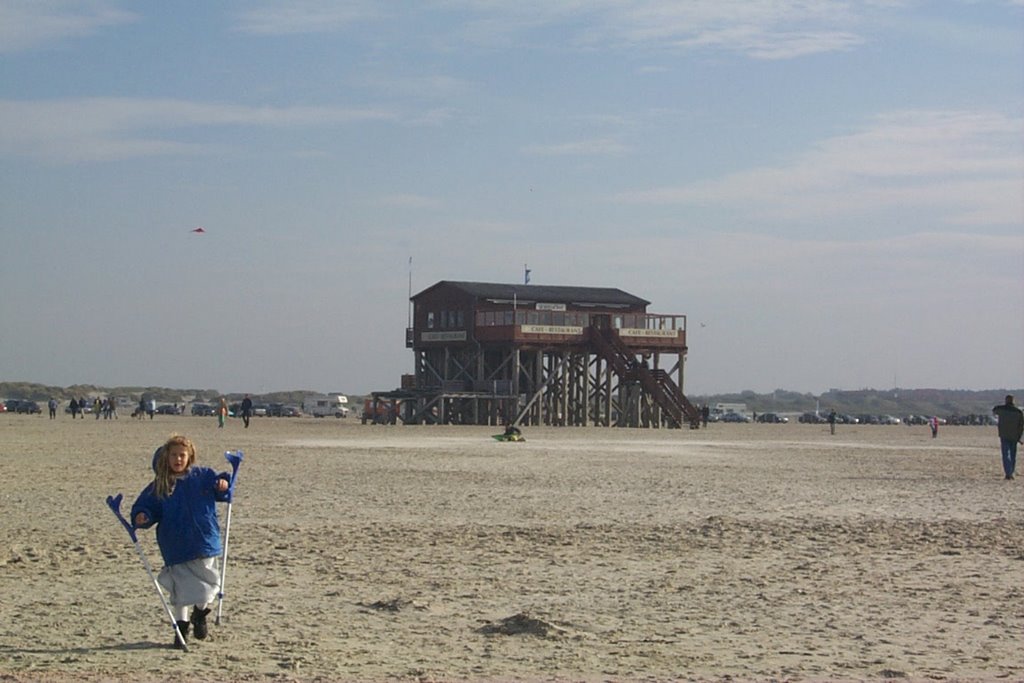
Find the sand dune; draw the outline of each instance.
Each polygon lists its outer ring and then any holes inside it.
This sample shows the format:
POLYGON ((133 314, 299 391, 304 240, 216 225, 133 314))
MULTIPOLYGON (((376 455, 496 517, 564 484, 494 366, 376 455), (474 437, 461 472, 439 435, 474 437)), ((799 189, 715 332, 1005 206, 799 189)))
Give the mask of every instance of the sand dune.
MULTIPOLYGON (((317 681, 694 680, 1024 680, 1024 478, 1003 482, 994 428, 948 427, 933 441, 926 427, 848 426, 832 437, 826 427, 805 425, 715 425, 704 431, 527 428, 525 443, 498 443, 489 428, 381 427, 336 420, 258 418, 247 431, 234 421, 220 431, 212 418, 170 417, 110 422, 3 415, 0 426, 0 681, 132 680, 317 681), (171 630, 129 539, 104 503, 106 495, 124 492, 126 508, 149 479, 152 449, 175 431, 196 439, 202 464, 224 468, 223 450, 242 449, 246 454, 233 511, 224 621, 186 654, 169 648, 171 630)), ((153 565, 161 564, 152 531, 141 535, 153 565)))

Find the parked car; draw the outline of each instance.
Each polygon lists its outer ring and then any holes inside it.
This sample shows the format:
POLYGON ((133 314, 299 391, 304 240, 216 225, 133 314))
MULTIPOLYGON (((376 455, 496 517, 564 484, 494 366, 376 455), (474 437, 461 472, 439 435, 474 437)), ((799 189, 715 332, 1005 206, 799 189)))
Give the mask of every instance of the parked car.
POLYGON ((814 412, 804 412, 798 419, 799 423, 812 424, 819 424, 827 422, 827 418, 814 412))
POLYGON ((734 412, 728 412, 721 416, 721 422, 732 423, 748 423, 752 421, 748 416, 734 412))
POLYGON ((9 399, 6 403, 6 412, 11 412, 23 414, 36 414, 42 412, 41 407, 36 401, 17 399, 9 399))
POLYGON ((155 411, 157 414, 168 415, 179 415, 181 411, 178 405, 174 404, 165 404, 157 406, 155 411))
POLYGON ((41 414, 42 410, 40 404, 35 401, 27 401, 22 403, 22 408, 20 412, 23 412, 31 414, 41 414))
POLYGON ((773 413, 765 413, 758 415, 756 421, 759 423, 784 424, 789 422, 789 418, 773 413))
POLYGON ((216 413, 215 408, 211 405, 203 403, 194 403, 191 408, 191 415, 196 416, 214 416, 216 413))
POLYGON ((298 417, 302 415, 301 410, 296 406, 277 403, 272 403, 266 406, 266 415, 274 417, 298 417))

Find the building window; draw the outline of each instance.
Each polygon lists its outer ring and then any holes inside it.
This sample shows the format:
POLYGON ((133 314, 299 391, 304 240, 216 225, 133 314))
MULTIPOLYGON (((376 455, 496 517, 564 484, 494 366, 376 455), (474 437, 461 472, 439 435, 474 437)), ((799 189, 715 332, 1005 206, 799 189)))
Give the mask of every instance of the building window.
POLYGON ((433 329, 435 324, 435 316, 434 312, 427 312, 427 329, 433 329))

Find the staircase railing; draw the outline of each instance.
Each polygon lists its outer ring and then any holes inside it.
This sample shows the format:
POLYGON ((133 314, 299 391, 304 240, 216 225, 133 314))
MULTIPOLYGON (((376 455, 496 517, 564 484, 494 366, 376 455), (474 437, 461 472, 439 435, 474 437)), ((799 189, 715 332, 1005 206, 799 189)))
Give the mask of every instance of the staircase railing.
POLYGON ((652 370, 645 365, 637 362, 631 352, 612 329, 592 327, 590 336, 601 356, 610 363, 622 381, 638 381, 665 413, 672 427, 682 428, 685 419, 692 426, 700 422, 700 414, 696 407, 688 401, 678 386, 664 370, 652 370))

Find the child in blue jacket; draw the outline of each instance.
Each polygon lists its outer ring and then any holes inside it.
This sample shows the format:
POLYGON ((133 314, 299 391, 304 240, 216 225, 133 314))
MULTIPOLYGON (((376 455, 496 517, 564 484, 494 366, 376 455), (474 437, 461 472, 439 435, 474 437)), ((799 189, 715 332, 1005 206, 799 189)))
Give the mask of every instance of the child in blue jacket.
MULTIPOLYGON (((208 634, 206 618, 219 590, 218 556, 222 553, 219 527, 215 502, 227 502, 230 475, 196 465, 196 449, 191 440, 183 436, 172 436, 153 456, 154 481, 145 488, 132 506, 131 518, 136 528, 147 528, 156 523, 156 537, 165 566, 159 573, 158 582, 166 590, 181 634, 186 640, 191 623, 196 638, 205 639, 208 634)), ((184 645, 175 636, 175 645, 180 648, 184 645)))

